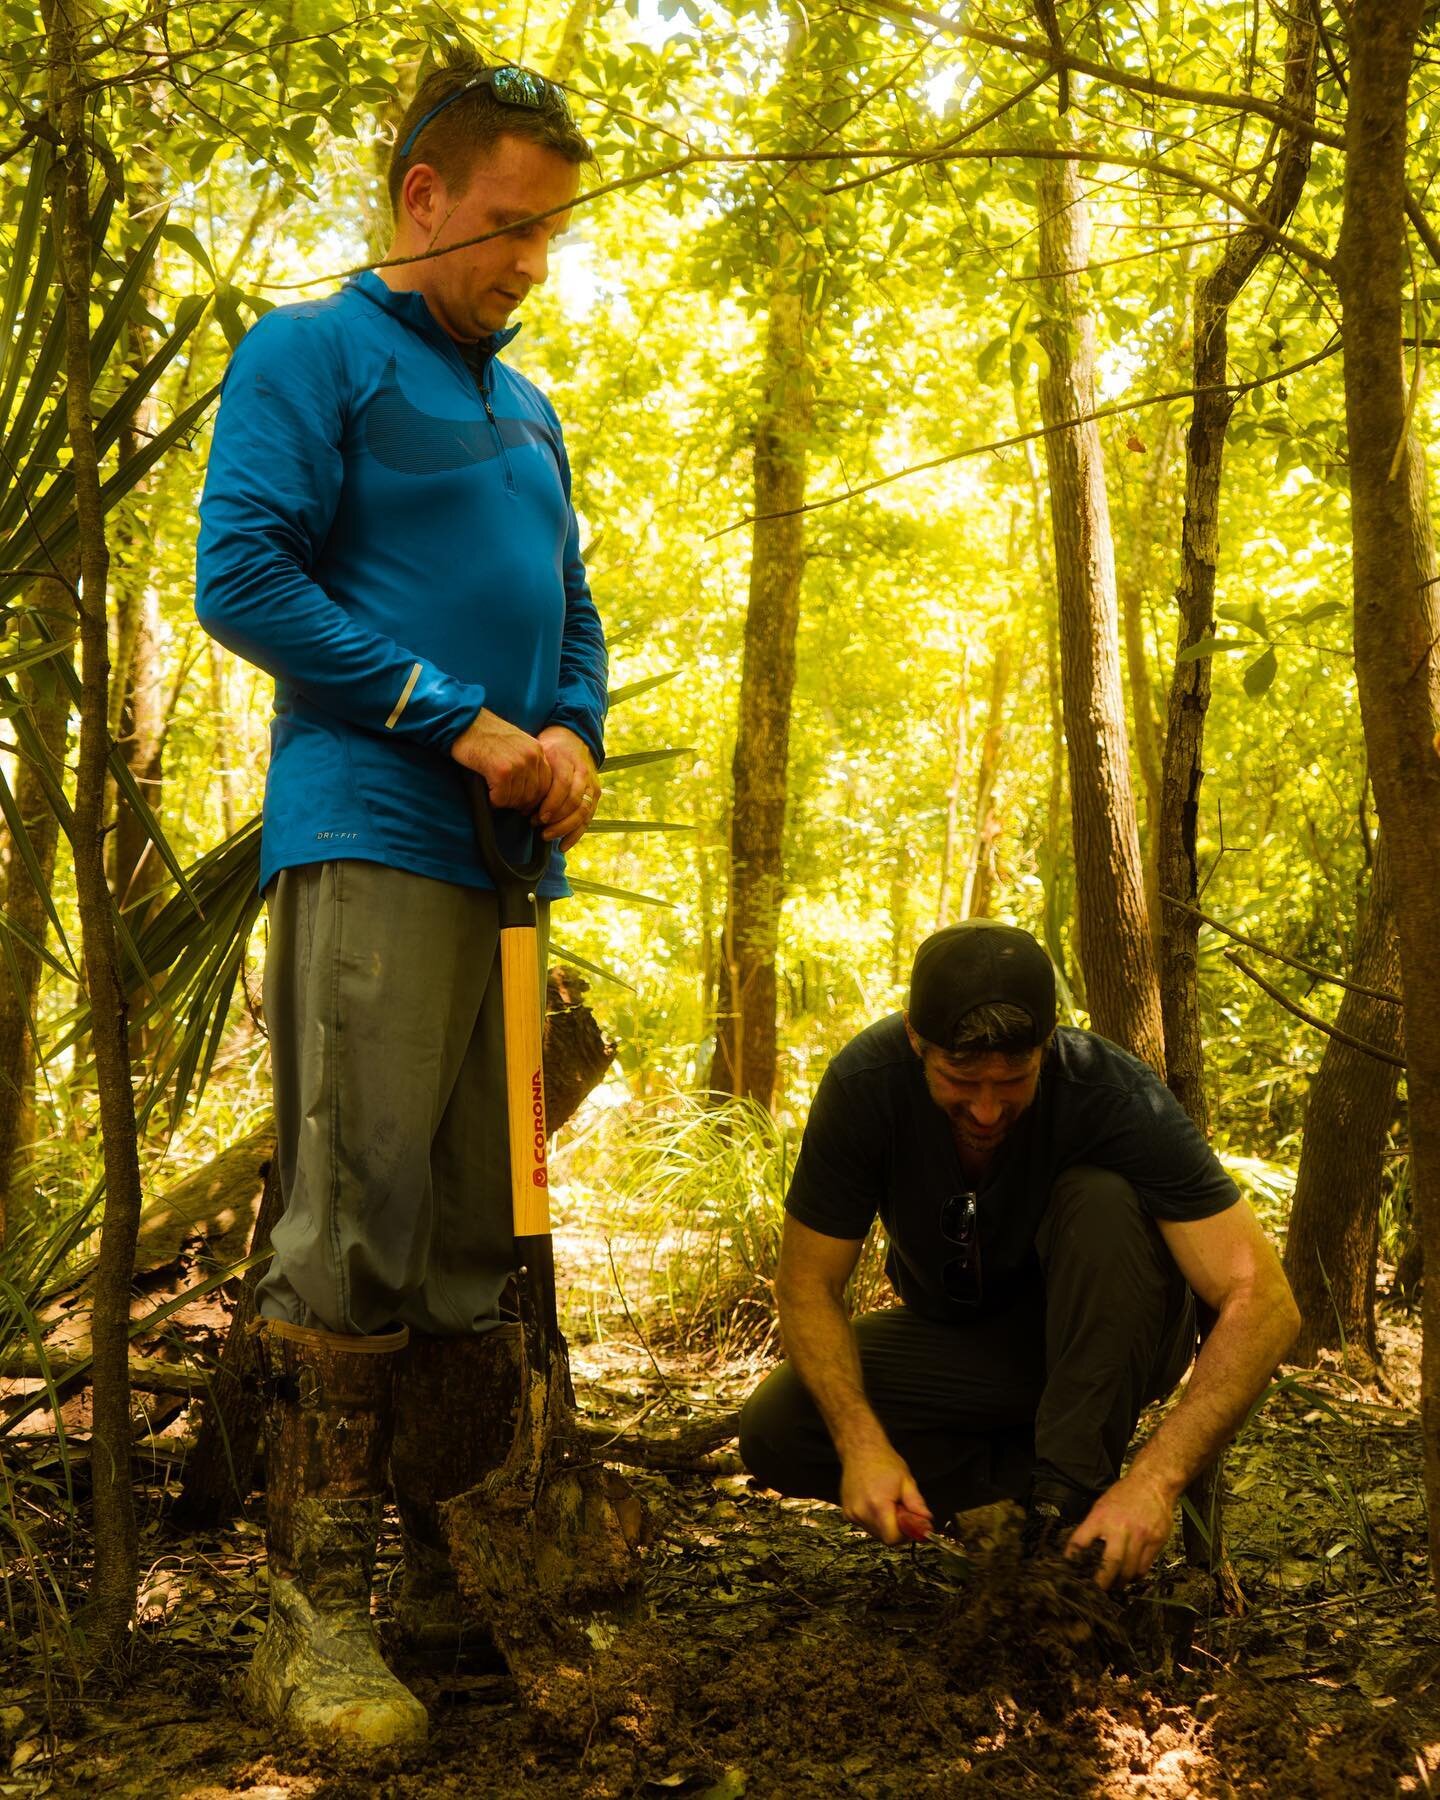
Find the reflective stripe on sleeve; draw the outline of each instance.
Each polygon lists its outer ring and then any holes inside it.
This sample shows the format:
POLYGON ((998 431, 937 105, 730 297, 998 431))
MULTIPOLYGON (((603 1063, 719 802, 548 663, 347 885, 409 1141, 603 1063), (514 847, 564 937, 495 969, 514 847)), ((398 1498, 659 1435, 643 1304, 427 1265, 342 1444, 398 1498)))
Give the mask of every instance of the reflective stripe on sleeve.
POLYGON ((385 722, 386 730, 393 729, 401 716, 412 694, 422 672, 422 663, 416 662, 413 666, 405 685, 393 710, 385 722))

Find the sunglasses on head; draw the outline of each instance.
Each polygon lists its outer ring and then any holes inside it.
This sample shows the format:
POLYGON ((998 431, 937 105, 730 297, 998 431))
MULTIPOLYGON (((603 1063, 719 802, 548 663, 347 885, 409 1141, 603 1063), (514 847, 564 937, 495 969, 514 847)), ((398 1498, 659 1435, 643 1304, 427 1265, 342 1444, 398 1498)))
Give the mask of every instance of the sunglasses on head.
POLYGON ((557 113, 573 125, 573 116, 564 92, 556 85, 537 73, 516 65, 506 65, 484 70, 469 79, 425 113, 410 130, 398 153, 401 160, 409 155, 422 131, 441 111, 475 88, 488 88, 495 99, 503 104, 525 108, 533 111, 557 113))
POLYGON ((956 1247, 956 1255, 946 1261, 940 1273, 947 1298, 960 1304, 977 1305, 982 1297, 982 1286, 977 1197, 972 1191, 950 1196, 943 1204, 940 1215, 940 1228, 945 1240, 956 1247))

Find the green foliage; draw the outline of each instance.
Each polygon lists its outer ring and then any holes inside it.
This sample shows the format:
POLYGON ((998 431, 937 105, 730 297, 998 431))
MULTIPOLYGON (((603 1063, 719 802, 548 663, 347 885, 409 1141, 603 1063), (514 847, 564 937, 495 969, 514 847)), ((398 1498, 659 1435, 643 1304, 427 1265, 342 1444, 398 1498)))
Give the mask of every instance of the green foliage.
MULTIPOLYGON (((624 1282, 620 1297, 651 1320, 655 1343, 714 1350, 720 1357, 753 1356, 774 1348, 776 1325, 771 1287, 777 1270, 784 1202, 794 1150, 793 1137, 763 1110, 744 1102, 719 1110, 690 1095, 673 1092, 640 1112, 610 1121, 601 1143, 588 1146, 575 1182, 567 1182, 567 1222, 605 1236, 613 1282, 624 1282), (640 1288, 618 1271, 643 1269, 640 1288)), ((856 1313, 884 1303, 883 1244, 873 1233, 851 1284, 849 1302, 856 1313)))
MULTIPOLYGON (((602 161, 585 185, 635 184, 579 206, 548 290, 532 295, 512 357, 554 400, 565 424, 594 586, 614 647, 616 715, 600 827, 570 859, 578 900, 553 921, 566 956, 629 983, 595 993, 637 1106, 693 1086, 708 1063, 724 909, 731 757, 752 536, 752 448, 771 284, 779 268, 797 274, 810 313, 816 420, 808 447, 807 563, 788 759, 785 902, 780 937, 783 1129, 798 1125, 824 1062, 855 1029, 901 1001, 913 948, 985 863, 999 914, 1049 932, 1071 968, 1068 829, 1052 713, 1054 597, 1046 497, 1032 462, 1039 374, 1033 152, 1056 143, 1055 84, 1046 66, 907 23, 739 0, 660 7, 636 0, 592 15, 568 88, 602 161), (988 816, 976 806, 982 740, 994 722, 1000 751, 988 816), (991 677, 1009 654, 1011 678, 991 721, 991 677)), ((151 1149, 197 1159, 264 1091, 253 1017, 255 897, 246 884, 266 749, 268 683, 205 646, 191 615, 191 569, 207 410, 233 341, 264 308, 320 293, 385 235, 380 174, 386 131, 421 65, 457 42, 545 64, 569 9, 501 7, 478 19, 393 0, 283 8, 189 0, 158 44, 150 10, 116 7, 94 56, 96 128, 126 183, 109 208, 95 286, 106 488, 117 569, 160 597, 168 717, 160 841, 172 877, 157 917, 128 920, 151 1149), (144 393, 155 411, 123 471, 120 428, 144 393), (172 885, 183 871, 201 913, 172 885)), ((1342 964, 1365 867, 1366 805, 1350 659, 1347 491, 1334 299, 1323 270, 1289 255, 1269 261, 1231 316, 1231 372, 1244 383, 1228 433, 1215 631, 1183 655, 1215 658, 1199 842, 1207 909, 1285 951, 1342 964)), ((1102 422, 1119 563, 1145 642, 1139 707, 1160 714, 1172 666, 1192 292, 1242 215, 1196 181, 1247 196, 1274 145, 1263 115, 1125 86, 1155 77, 1232 97, 1277 98, 1282 21, 1242 0, 1066 22, 1075 51, 1115 69, 1116 81, 1072 80, 1082 148, 1140 161, 1083 164, 1097 226, 1085 286, 1096 314, 1103 406, 1123 410, 1102 422)), ((0 188, 0 572, 13 609, 41 552, 61 549, 68 503, 52 246, 43 221, 45 73, 37 8, 10 0, 0 38, 13 109, 0 188)), ((1243 983, 1207 936, 1201 943, 1205 1023, 1221 1142, 1243 1156, 1292 1158, 1319 1039, 1243 983)), ((64 867, 57 876, 36 1027, 50 1057, 39 1099, 41 1210, 87 1192, 95 1146, 72 1141, 88 1092, 74 1001, 73 904, 64 867)), ((0 668, 0 709, 15 746, 0 756, 0 801, 13 863, 31 864, 9 783, 32 730, 15 681, 50 646, 20 641, 15 617, 0 668)), ((1321 251, 1335 243, 1344 159, 1321 143, 1291 233, 1321 251)), ((1334 73, 1322 65, 1319 119, 1333 133, 1345 103, 1334 73)), ((1426 192, 1437 150, 1417 131, 1410 178, 1426 192)), ((988 22, 1026 36, 1032 15, 1018 0, 988 22)), ((1435 276, 1421 265, 1414 306, 1423 339, 1435 276)))

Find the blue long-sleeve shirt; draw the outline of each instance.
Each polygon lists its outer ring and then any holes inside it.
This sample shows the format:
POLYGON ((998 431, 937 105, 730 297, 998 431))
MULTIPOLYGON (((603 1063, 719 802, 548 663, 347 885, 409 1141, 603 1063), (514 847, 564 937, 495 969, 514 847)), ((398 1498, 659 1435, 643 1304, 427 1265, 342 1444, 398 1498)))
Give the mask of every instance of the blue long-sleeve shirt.
MULTIPOLYGON (((267 312, 237 348, 225 379, 200 512, 196 616, 218 640, 276 678, 262 842, 261 886, 284 867, 348 857, 369 860, 472 886, 490 886, 478 859, 462 770, 448 749, 483 706, 532 734, 548 724, 568 725, 602 761, 607 669, 603 633, 584 573, 560 422, 548 400, 497 356, 518 326, 464 357, 416 292, 394 293, 368 272, 325 299, 267 312)), ((567 892, 558 850, 540 890, 551 896, 567 892)))

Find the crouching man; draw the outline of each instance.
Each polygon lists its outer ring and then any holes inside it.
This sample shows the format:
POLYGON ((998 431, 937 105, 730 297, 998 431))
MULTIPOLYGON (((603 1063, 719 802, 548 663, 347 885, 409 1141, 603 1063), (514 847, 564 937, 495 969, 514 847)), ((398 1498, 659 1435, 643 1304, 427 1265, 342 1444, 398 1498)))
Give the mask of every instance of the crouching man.
POLYGON ((1103 1587, 1144 1574, 1169 1536, 1179 1495, 1231 1438, 1298 1331, 1299 1316, 1273 1247, 1215 1156, 1156 1074, 1100 1035, 1056 1026, 1055 975, 1044 950, 1026 931, 974 920, 933 934, 916 953, 907 1011, 869 1026, 831 1062, 814 1100, 788 1196, 776 1300, 788 1358, 751 1397, 741 1415, 740 1453, 756 1478, 785 1494, 826 1499, 887 1544, 972 1506, 1007 1497, 1025 1501, 1027 1544, 1105 1545, 1096 1578, 1103 1587), (887 1272, 900 1304, 850 1322, 843 1295, 877 1211, 889 1237, 887 1272), (1173 1390, 1196 1351, 1195 1297, 1217 1313, 1184 1395, 1120 1476, 1141 1408, 1173 1390))

